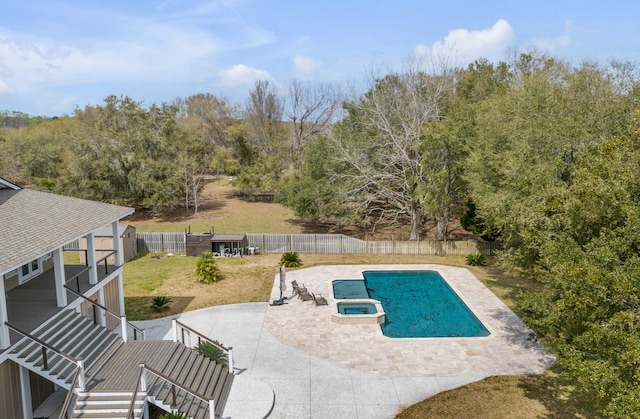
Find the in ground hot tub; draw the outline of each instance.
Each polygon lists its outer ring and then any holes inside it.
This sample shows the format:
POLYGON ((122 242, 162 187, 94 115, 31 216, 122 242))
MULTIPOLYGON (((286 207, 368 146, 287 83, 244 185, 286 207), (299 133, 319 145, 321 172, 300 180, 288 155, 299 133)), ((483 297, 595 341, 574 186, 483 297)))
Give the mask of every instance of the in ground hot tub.
POLYGON ((332 306, 332 321, 341 324, 383 324, 385 321, 385 314, 379 301, 371 299, 362 299, 360 300, 351 300, 340 302, 332 306))
POLYGON ((375 305, 371 303, 346 303, 339 302, 337 305, 338 313, 345 315, 377 314, 375 305))

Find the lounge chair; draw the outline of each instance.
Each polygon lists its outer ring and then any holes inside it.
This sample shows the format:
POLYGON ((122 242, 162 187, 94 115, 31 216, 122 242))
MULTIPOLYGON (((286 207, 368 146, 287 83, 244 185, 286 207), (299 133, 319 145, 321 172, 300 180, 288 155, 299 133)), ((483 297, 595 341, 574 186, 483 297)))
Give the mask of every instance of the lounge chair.
POLYGON ((313 298, 312 294, 310 294, 304 286, 302 286, 298 288, 298 297, 304 301, 308 301, 313 300, 313 298))
POLYGON ((314 303, 317 306, 324 305, 328 305, 328 303, 326 299, 322 296, 320 294, 316 295, 312 293, 311 293, 314 303))
POLYGON ((291 298, 292 297, 296 295, 299 295, 300 286, 298 284, 296 280, 293 280, 291 283, 293 291, 291 298))

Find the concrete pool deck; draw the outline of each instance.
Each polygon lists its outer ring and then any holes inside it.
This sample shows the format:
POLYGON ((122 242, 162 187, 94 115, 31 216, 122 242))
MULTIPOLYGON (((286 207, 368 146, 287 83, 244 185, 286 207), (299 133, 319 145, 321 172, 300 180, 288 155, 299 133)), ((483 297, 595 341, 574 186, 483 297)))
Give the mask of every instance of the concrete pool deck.
MULTIPOLYGON (((494 375, 541 373, 553 363, 553 358, 527 340, 530 332, 511 311, 466 269, 434 265, 342 265, 316 267, 286 272, 287 295, 291 295, 291 281, 296 280, 311 292, 322 294, 330 304, 335 303, 330 283, 334 279, 359 278, 362 270, 384 270, 413 269, 438 271, 492 333, 489 337, 473 338, 393 339, 384 337, 378 325, 345 325, 331 322, 330 306, 314 306, 312 301, 303 302, 295 297, 282 306, 271 306, 266 303, 251 303, 212 307, 178 315, 180 321, 227 346, 233 347, 236 376, 223 417, 235 419, 269 418, 324 418, 329 417, 392 418, 403 408, 443 391, 457 387, 494 375)), ((135 322, 146 329, 148 339, 172 339, 170 317, 144 322, 135 322)), ((279 282, 276 274, 270 301, 279 298, 279 282)))

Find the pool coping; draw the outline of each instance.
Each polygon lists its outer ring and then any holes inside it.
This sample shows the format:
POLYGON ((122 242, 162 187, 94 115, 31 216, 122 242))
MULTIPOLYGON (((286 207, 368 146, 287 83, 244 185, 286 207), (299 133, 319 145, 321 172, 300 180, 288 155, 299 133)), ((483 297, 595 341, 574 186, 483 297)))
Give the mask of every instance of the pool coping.
MULTIPOLYGON (((441 274, 435 269, 366 269, 359 271, 359 278, 346 278, 334 279, 330 281, 333 299, 335 300, 334 304, 329 303, 332 307, 343 302, 370 302, 376 305, 379 314, 381 311, 386 317, 386 313, 382 307, 381 302, 372 298, 350 299, 341 299, 335 298, 335 294, 333 286, 333 282, 336 280, 347 281, 351 280, 358 281, 366 281, 364 274, 365 272, 378 271, 394 271, 403 270, 419 272, 435 272, 441 274)), ((439 275, 453 291, 458 298, 466 305, 467 309, 471 311, 471 315, 475 317, 478 322, 486 329, 489 334, 488 336, 458 336, 454 338, 474 338, 489 337, 493 333, 491 327, 486 324, 476 314, 470 305, 455 288, 455 285, 450 282, 445 276, 439 275)), ((391 339, 438 339, 447 338, 446 336, 428 337, 391 337, 384 335, 384 331, 380 330, 381 335, 391 339)), ((354 321, 353 324, 362 324, 362 323, 354 321)), ((338 323, 346 324, 349 322, 339 322, 338 323)), ((332 316, 334 311, 332 310, 332 316)), ((399 265, 403 266, 407 265, 399 265)))
MULTIPOLYGON (((514 313, 467 269, 433 264, 407 265, 330 265, 307 268, 286 272, 287 287, 294 280, 316 294, 321 293, 330 305, 314 307, 313 302, 304 302, 295 298, 287 300, 287 304, 269 307, 265 319, 265 327, 277 337, 287 344, 333 362, 350 367, 391 376, 416 376, 433 375, 444 376, 468 374, 500 375, 505 374, 540 373, 553 364, 555 358, 545 353, 544 348, 529 339, 532 331, 526 327, 514 313), (430 270, 438 272, 487 329, 491 335, 483 337, 391 338, 383 335, 379 325, 352 325, 338 324, 331 321, 331 306, 336 304, 330 282, 335 279, 362 278, 362 272, 373 270, 430 270)), ((275 275, 271 298, 276 300, 279 296, 279 277, 275 275)))

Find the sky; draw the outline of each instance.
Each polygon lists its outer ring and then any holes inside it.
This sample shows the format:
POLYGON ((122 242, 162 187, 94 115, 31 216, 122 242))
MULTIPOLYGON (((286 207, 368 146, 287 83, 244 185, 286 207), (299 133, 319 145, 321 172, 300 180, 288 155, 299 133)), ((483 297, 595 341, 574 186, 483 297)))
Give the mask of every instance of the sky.
POLYGON ((400 68, 412 55, 428 59, 445 54, 462 67, 481 56, 495 62, 506 59, 508 51, 524 52, 533 47, 577 65, 585 59, 605 64, 612 59, 640 63, 640 2, 628 0, 534 1, 420 0, 114 0, 3 0, 0 10, 0 110, 20 111, 35 116, 59 116, 72 114, 75 108, 101 104, 108 95, 127 96, 146 105, 165 102, 199 93, 210 93, 243 104, 257 80, 268 80, 278 88, 295 79, 311 83, 356 83, 370 70, 376 68, 400 68))

